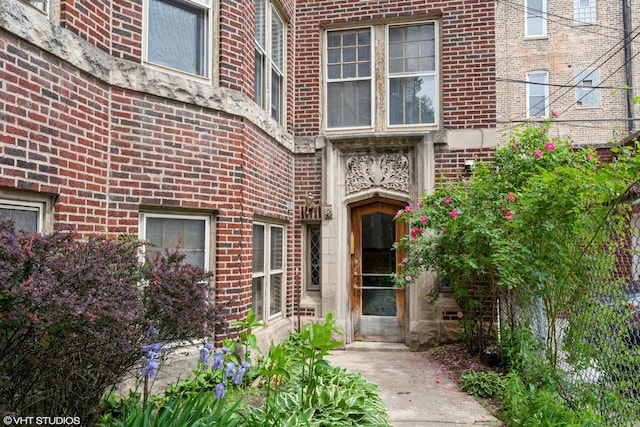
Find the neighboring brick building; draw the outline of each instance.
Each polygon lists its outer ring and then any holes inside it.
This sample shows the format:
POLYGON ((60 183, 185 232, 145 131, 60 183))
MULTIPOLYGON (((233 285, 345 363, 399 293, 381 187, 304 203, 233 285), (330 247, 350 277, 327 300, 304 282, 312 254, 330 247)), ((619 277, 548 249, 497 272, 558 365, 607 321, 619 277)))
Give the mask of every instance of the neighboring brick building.
POLYGON ((434 306, 426 302, 431 276, 403 292, 387 287, 398 260, 390 245, 406 231, 391 220, 397 210, 433 189, 437 178, 458 179, 467 176, 465 162, 490 156, 496 141, 494 2, 490 0, 444 1, 322 1, 114 0, 106 3, 89 0, 4 0, 0 6, 0 216, 14 216, 21 228, 43 231, 72 228, 82 233, 135 233, 163 248, 180 244, 190 261, 214 272, 215 300, 228 302, 231 317, 243 317, 251 306, 268 325, 257 333, 264 342, 282 337, 294 324, 298 315, 322 317, 332 310, 348 340, 402 341, 417 350, 457 338, 457 323, 449 314, 457 309, 451 297, 443 296, 434 306))
POLYGON ((496 2, 496 81, 498 134, 508 136, 513 128, 530 119, 535 120, 550 116, 553 110, 559 114, 552 126, 553 135, 568 136, 577 144, 600 145, 622 139, 632 130, 639 128, 640 107, 633 105, 633 96, 640 94, 637 89, 640 76, 640 63, 637 54, 640 43, 637 38, 640 13, 640 3, 627 0, 614 2, 599 0, 577 0, 558 2, 543 0, 507 0, 496 2))

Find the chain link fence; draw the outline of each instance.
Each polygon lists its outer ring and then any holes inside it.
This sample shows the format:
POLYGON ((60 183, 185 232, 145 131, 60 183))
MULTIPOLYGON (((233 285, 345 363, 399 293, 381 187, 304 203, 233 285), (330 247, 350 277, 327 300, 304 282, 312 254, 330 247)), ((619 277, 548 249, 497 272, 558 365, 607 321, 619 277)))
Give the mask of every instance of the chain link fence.
MULTIPOLYGON (((536 293, 536 289, 519 290, 517 295, 502 291, 499 297, 499 326, 525 329, 535 337, 539 359, 547 362, 558 381, 562 397, 574 408, 585 406, 595 409, 612 426, 640 426, 640 190, 639 186, 631 188, 623 198, 612 201, 598 229, 593 230, 595 243, 580 248, 581 258, 572 261, 572 273, 566 280, 582 280, 582 283, 566 283, 571 295, 561 295, 560 304, 536 293)), ((563 293, 561 285, 558 292, 563 293)))

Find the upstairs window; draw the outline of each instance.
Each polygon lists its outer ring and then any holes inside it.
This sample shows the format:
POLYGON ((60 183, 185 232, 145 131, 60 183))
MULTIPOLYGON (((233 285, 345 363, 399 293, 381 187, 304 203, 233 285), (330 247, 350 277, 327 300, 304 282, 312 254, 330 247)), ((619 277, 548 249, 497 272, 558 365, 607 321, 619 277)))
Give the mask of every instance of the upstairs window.
POLYGON ((546 36, 547 30, 546 7, 547 7, 546 0, 525 0, 525 36, 529 37, 546 36))
POLYGON ((254 101, 262 108, 270 112, 271 116, 281 124, 284 120, 284 112, 285 86, 284 82, 285 72, 285 51, 286 29, 285 23, 273 6, 266 0, 255 0, 255 21, 256 29, 255 36, 254 101))
POLYGON ((574 23, 581 24, 590 24, 597 23, 597 15, 596 0, 573 0, 574 12, 574 23))
POLYGON ((578 72, 576 76, 576 102, 578 106, 587 107, 600 106, 600 91, 598 87, 600 83, 600 75, 599 70, 583 70, 585 71, 578 72))
POLYGON ((326 32, 325 47, 325 85, 324 107, 325 126, 329 130, 370 130, 383 131, 391 128, 435 125, 438 119, 439 61, 438 48, 438 27, 436 22, 422 22, 350 29, 331 30, 326 32), (374 34, 385 34, 384 39, 375 39, 374 34), (373 90, 384 87, 384 91, 373 90))
POLYGON ((372 98, 373 83, 372 52, 372 28, 364 28, 352 30, 332 31, 327 33, 327 70, 327 93, 326 97, 327 113, 327 128, 345 128, 372 127, 373 96, 372 98))
POLYGON ((435 92, 436 68, 435 27, 433 23, 419 25, 388 27, 388 53, 389 125, 410 125, 435 124, 435 92))
POLYGON ((549 115, 548 108, 548 72, 532 72, 527 74, 526 79, 527 83, 526 87, 527 93, 527 118, 533 118, 546 117, 549 115))
POLYGON ((212 9, 210 0, 147 0, 146 4, 145 59, 149 63, 201 77, 210 77, 210 29, 212 9))
POLYGON ((23 0, 24 2, 45 13, 49 13, 49 1, 47 0, 23 0))

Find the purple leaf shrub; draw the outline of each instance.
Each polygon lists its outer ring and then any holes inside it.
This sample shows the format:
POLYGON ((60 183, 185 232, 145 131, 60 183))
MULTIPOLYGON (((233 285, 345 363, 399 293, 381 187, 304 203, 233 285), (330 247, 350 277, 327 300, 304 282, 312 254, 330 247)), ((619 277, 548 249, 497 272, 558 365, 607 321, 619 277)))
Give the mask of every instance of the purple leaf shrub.
POLYGON ((155 327, 159 331, 158 340, 198 338, 212 335, 216 326, 226 326, 219 309, 208 302, 206 273, 185 264, 178 253, 159 257, 152 263, 141 266, 139 256, 140 242, 132 238, 111 239, 104 236, 91 236, 80 240, 71 233, 56 232, 50 235, 15 233, 12 221, 0 221, 0 412, 28 416, 64 416, 81 417, 82 425, 91 425, 98 419, 100 398, 140 364, 142 355, 140 350, 150 329, 155 327))

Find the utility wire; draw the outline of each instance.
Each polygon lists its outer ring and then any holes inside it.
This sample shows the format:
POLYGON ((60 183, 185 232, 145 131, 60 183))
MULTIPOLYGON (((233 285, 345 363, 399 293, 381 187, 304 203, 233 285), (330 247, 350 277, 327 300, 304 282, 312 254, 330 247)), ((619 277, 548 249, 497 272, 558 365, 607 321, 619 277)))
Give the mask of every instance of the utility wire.
MULTIPOLYGON (((516 79, 512 79, 500 77, 496 77, 496 81, 499 82, 516 83, 536 85, 554 87, 565 88, 569 88, 573 89, 577 86, 574 84, 566 85, 568 84, 555 84, 551 83, 531 82, 526 80, 516 79)), ((591 89, 601 89, 620 90, 633 89, 626 86, 607 86, 598 85, 589 87, 591 89)))
POLYGON ((621 28, 605 26, 597 23, 584 23, 580 21, 576 21, 572 18, 568 18, 560 15, 518 4, 510 0, 496 0, 496 3, 502 3, 511 8, 525 13, 532 12, 537 12, 546 17, 547 22, 552 22, 563 26, 598 35, 605 37, 610 37, 614 38, 616 36, 601 33, 596 31, 592 31, 590 28, 597 27, 610 30, 619 31, 621 28), (548 19, 549 16, 553 17, 558 19, 548 19))
MULTIPOLYGON (((601 67, 608 62, 629 43, 639 36, 640 32, 637 32, 640 28, 639 24, 630 34, 636 33, 629 41, 624 37, 617 42, 589 65, 586 69, 590 69, 595 64, 608 54, 610 55, 587 75, 582 77, 581 81, 590 76, 597 69, 601 67), (614 51, 614 50, 619 43, 623 43, 621 47, 614 51)), ((579 82, 571 83, 576 79, 573 77, 563 85, 551 85, 558 87, 549 96, 532 107, 539 107, 541 103, 546 103, 551 104, 567 94, 571 90, 576 88, 579 82), (551 98, 563 88, 568 89, 551 101, 551 98)), ((533 9, 516 5, 512 2, 508 0, 497 0, 497 2, 501 1, 508 6, 520 11, 533 10, 538 11, 537 9, 533 9)), ((516 118, 505 122, 515 122, 516 118)), ((525 81, 526 83, 535 84, 535 83, 525 81)), ((573 28, 582 28, 580 27, 570 26, 573 28)), ((609 79, 611 76, 610 74, 605 80, 609 79)), ((604 28, 611 28, 609 27, 600 26, 604 28)), ((558 15, 550 14, 553 16, 560 16, 558 15)), ((568 18, 560 17, 566 19, 568 18)), ((575 103, 571 105, 572 107, 575 103)), ((526 115, 526 110, 524 114, 526 115)))

